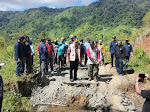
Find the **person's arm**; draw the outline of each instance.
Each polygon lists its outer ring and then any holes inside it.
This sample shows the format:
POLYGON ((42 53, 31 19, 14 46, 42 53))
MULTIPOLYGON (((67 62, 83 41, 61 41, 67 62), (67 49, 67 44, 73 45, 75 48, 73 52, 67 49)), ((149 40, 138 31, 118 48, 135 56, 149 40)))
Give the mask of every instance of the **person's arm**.
POLYGON ((100 60, 100 55, 101 51, 97 48, 97 55, 98 63, 99 65, 101 61, 100 60))
POLYGON ((67 50, 66 61, 68 64, 69 62, 69 58, 71 51, 71 47, 69 46, 67 50))
POLYGON ((136 76, 136 81, 134 82, 136 82, 135 86, 136 92, 138 95, 141 95, 141 91, 139 87, 139 81, 138 83, 139 79, 139 75, 136 76))
POLYGON ((86 52, 88 57, 91 58, 92 58, 91 54, 90 53, 89 48, 87 48, 86 52))
POLYGON ((111 53, 112 42, 111 41, 109 48, 109 52, 111 53))
POLYGON ((105 56, 105 48, 103 44, 103 56, 105 56))
POLYGON ((133 48, 131 44, 131 49, 130 47, 131 50, 131 54, 133 58, 133 48))

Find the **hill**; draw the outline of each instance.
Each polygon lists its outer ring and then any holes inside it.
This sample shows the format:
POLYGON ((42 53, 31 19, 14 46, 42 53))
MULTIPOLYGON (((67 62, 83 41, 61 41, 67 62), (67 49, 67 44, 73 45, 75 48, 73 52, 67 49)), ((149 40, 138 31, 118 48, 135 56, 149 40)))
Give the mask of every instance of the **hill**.
POLYGON ((150 1, 144 0, 99 0, 99 1, 92 3, 88 6, 81 6, 71 7, 63 9, 53 9, 45 7, 30 9, 23 11, 10 11, 0 12, 0 34, 3 34, 4 31, 8 31, 6 32, 13 38, 17 36, 15 35, 21 34, 28 35, 36 40, 37 39, 39 34, 43 31, 50 37, 53 39, 58 38, 63 36, 67 38, 68 38, 71 33, 76 34, 79 38, 83 38, 90 37, 94 39, 102 37, 102 27, 99 26, 102 25, 107 25, 106 33, 108 30, 109 34, 106 35, 106 41, 115 32, 117 36, 121 35, 116 33, 121 33, 126 35, 127 36, 131 35, 133 27, 134 28, 140 28, 142 24, 142 19, 146 13, 147 12, 149 11, 150 7, 150 1))

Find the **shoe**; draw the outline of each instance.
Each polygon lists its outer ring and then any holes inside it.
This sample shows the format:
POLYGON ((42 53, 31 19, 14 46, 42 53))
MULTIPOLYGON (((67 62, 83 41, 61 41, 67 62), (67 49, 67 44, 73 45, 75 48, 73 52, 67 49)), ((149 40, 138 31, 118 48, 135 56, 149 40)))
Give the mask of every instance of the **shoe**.
POLYGON ((98 77, 94 76, 94 81, 97 82, 98 82, 97 78, 98 77))
POLYGON ((91 81, 92 79, 92 77, 90 75, 88 80, 91 81))
POLYGON ((74 80, 78 80, 78 78, 74 78, 74 80))
POLYGON ((70 82, 73 82, 74 80, 75 79, 70 79, 70 82))

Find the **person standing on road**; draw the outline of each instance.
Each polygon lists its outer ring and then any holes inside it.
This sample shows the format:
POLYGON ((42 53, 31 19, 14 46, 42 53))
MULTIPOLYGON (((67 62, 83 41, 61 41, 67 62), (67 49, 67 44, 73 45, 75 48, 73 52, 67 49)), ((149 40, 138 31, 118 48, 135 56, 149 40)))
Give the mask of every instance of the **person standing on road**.
POLYGON ((15 52, 15 60, 17 65, 16 66, 16 76, 20 76, 24 74, 22 73, 23 71, 22 61, 24 60, 24 55, 23 48, 22 44, 24 37, 23 35, 20 35, 18 40, 15 44, 14 48, 15 52))
POLYGON ((94 46, 94 41, 91 41, 90 43, 90 47, 88 47, 86 53, 87 51, 88 61, 87 60, 88 71, 89 81, 91 81, 94 74, 94 81, 97 82, 98 80, 97 81, 97 76, 99 71, 99 67, 98 69, 100 62, 100 56, 99 49, 98 48, 94 46))
POLYGON ((113 41, 111 41, 110 45, 109 50, 111 57, 111 69, 113 66, 113 62, 115 49, 117 45, 116 36, 114 36, 112 37, 113 41))
POLYGON ((124 46, 122 45, 122 41, 118 41, 118 45, 116 46, 114 54, 115 56, 115 64, 117 72, 119 75, 123 75, 123 63, 126 56, 126 50, 124 46))
POLYGON ((48 73, 48 66, 50 62, 50 67, 52 72, 53 70, 53 63, 54 51, 54 47, 53 46, 50 38, 47 38, 46 42, 45 46, 46 45, 48 51, 48 55, 46 65, 46 70, 48 73))
POLYGON ((73 44, 70 44, 67 51, 67 57, 66 61, 68 64, 70 59, 70 81, 73 82, 75 80, 77 80, 77 74, 78 66, 80 62, 81 58, 80 57, 80 48, 78 44, 78 40, 74 40, 73 44), (74 69, 74 78, 72 72, 74 69))
POLYGON ((81 42, 79 42, 80 44, 80 53, 81 61, 80 66, 82 67, 83 66, 82 63, 84 60, 85 48, 84 44, 83 43, 83 39, 78 40, 81 42))
POLYGON ((87 38, 87 42, 84 43, 85 48, 85 52, 86 52, 85 55, 85 66, 87 63, 87 58, 88 60, 87 55, 87 51, 86 53, 87 48, 90 47, 90 38, 87 38))
MULTIPOLYGON (((2 76, 0 74, 0 112, 3 110, 1 110, 2 108, 3 96, 4 95, 3 90, 4 85, 3 82, 2 76)), ((5 64, 0 62, 0 70, 2 65, 3 67, 5 64)))
POLYGON ((65 50, 66 44, 65 45, 65 40, 62 36, 61 41, 62 42, 58 42, 58 53, 57 51, 58 58, 58 62, 59 68, 62 68, 64 64, 63 65, 64 59, 65 50))
MULTIPOLYGON (((143 107, 142 112, 149 112, 150 110, 150 90, 141 90, 139 87, 139 80, 140 78, 138 74, 136 77, 135 84, 136 82, 135 86, 136 92, 137 94, 142 96, 142 97, 146 99, 146 101, 144 103, 143 107)), ((146 75, 147 79, 149 79, 150 78, 149 75, 146 75)))
POLYGON ((125 69, 126 71, 128 66, 130 55, 131 54, 133 58, 133 49, 131 44, 130 44, 128 39, 126 39, 125 43, 123 45, 126 49, 126 58, 125 56, 126 61, 125 65, 125 69))
POLYGON ((102 40, 99 40, 99 45, 97 46, 101 48, 102 58, 103 66, 104 64, 104 60, 105 52, 105 48, 103 44, 102 45, 102 40))
POLYGON ((45 41, 45 39, 41 39, 41 43, 42 42, 39 47, 40 58, 41 62, 41 69, 42 77, 45 76, 46 72, 46 60, 48 56, 48 53, 47 48, 45 44, 46 39, 45 41))

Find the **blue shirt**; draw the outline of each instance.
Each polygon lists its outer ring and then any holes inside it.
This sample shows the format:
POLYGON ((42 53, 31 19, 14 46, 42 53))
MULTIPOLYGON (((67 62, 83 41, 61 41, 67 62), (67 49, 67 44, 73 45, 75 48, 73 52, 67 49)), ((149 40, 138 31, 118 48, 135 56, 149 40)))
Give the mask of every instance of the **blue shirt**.
POLYGON ((86 52, 87 48, 91 45, 90 44, 89 42, 85 42, 84 44, 85 48, 84 46, 86 52))
POLYGON ((40 59, 42 60, 46 60, 48 53, 48 51, 46 45, 42 42, 39 47, 40 59))
POLYGON ((65 50, 66 44, 64 43, 58 42, 58 50, 57 54, 60 55, 64 55, 65 54, 65 50))
POLYGON ((23 50, 24 52, 23 47, 21 43, 17 41, 15 44, 14 48, 15 52, 15 61, 18 61, 18 57, 20 60, 23 60, 24 56, 24 54, 23 50))
POLYGON ((130 52, 133 52, 133 49, 131 44, 130 43, 126 44, 128 43, 124 43, 123 45, 126 49, 126 56, 130 56, 130 52))
POLYGON ((34 48, 31 44, 30 46, 31 50, 31 55, 34 55, 35 53, 34 48))
POLYGON ((109 52, 114 53, 115 51, 116 46, 117 46, 118 41, 113 41, 110 43, 109 52))

